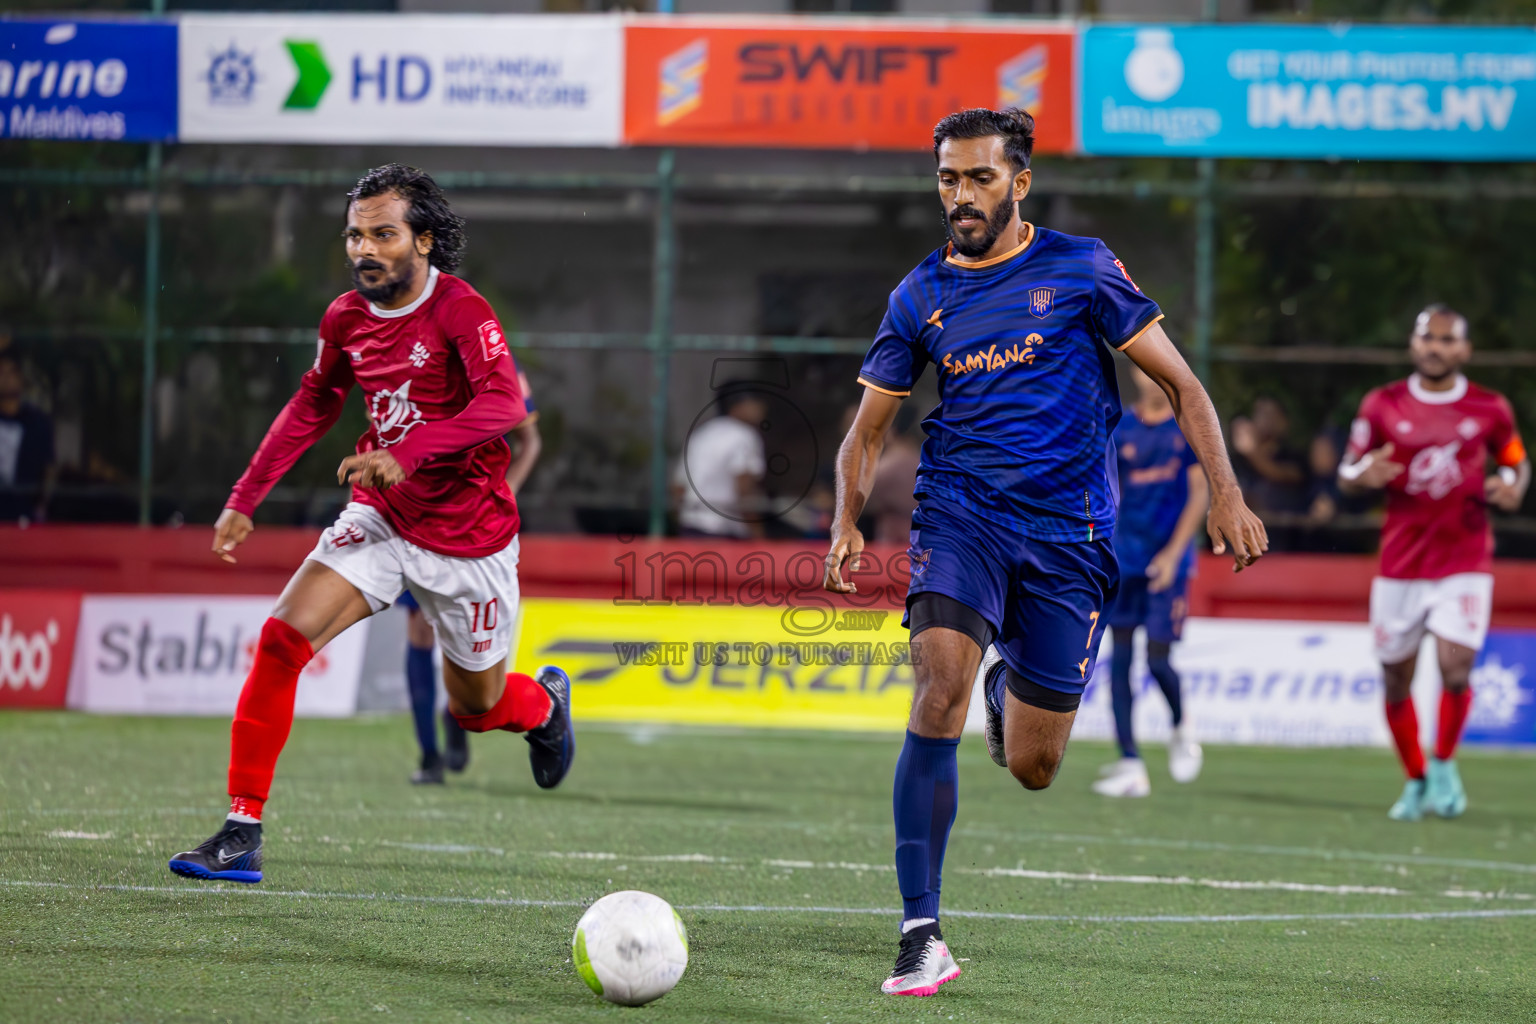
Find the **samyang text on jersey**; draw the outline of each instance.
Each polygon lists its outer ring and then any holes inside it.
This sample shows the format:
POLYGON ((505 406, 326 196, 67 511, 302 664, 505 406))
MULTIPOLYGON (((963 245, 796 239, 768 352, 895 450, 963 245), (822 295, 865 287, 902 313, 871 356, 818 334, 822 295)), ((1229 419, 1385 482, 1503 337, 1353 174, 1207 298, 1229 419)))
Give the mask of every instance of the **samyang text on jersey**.
POLYGON ((891 294, 887 313, 862 366, 859 382, 884 393, 906 396, 929 362, 938 374, 940 404, 922 421, 926 436, 914 493, 919 497, 943 497, 1024 536, 1050 541, 1091 541, 1112 535, 1119 495, 1111 434, 1121 410, 1110 347, 1125 349, 1162 316, 1157 305, 1143 295, 1115 256, 1098 239, 1077 237, 1026 225, 1024 242, 1008 254, 978 263, 963 263, 941 249, 928 257, 891 294))

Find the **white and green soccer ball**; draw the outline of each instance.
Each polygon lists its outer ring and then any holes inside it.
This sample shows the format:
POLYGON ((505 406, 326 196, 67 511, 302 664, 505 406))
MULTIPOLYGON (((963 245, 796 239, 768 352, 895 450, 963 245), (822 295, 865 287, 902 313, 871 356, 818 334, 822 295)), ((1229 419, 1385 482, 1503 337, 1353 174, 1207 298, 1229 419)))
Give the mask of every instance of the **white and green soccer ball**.
POLYGON ((580 977, 596 994, 611 1002, 633 1007, 648 1003, 672 991, 684 972, 688 959, 687 929, 668 902, 650 893, 630 890, 612 893, 596 901, 579 920, 572 940, 573 962, 580 977))

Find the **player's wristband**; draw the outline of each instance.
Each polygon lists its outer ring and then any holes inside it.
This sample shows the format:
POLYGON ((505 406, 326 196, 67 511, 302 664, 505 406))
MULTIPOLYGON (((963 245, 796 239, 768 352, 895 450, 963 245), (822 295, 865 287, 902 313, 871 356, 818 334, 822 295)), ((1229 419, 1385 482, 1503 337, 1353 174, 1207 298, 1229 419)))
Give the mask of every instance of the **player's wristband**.
POLYGON ((1369 454, 1365 454, 1353 463, 1347 463, 1340 466, 1338 472, 1341 479, 1352 482, 1358 479, 1373 463, 1373 457, 1369 454))

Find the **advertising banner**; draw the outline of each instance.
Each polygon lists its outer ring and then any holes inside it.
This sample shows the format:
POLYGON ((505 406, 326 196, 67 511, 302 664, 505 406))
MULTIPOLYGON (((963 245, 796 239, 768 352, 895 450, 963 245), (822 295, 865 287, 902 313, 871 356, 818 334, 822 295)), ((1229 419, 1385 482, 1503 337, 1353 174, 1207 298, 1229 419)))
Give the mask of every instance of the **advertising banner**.
POLYGON ((1080 141, 1093 154, 1444 160, 1520 160, 1536 156, 1536 32, 1528 28, 1497 28, 1288 25, 1094 26, 1083 33, 1080 141))
POLYGON ((22 138, 113 141, 155 141, 175 138, 177 125, 177 30, 175 24, 107 21, 0 20, 0 138, 22 138))
POLYGON ((633 20, 626 29, 625 139, 629 144, 907 150, 930 150, 933 125, 946 114, 968 107, 1022 107, 1037 117, 1037 151, 1057 154, 1074 149, 1073 98, 1075 39, 1071 25, 960 25, 811 19, 739 20, 693 18, 633 20))
POLYGON ((600 601, 528 599, 523 602, 517 665, 557 664, 568 670, 573 684, 573 714, 580 720, 594 720, 901 731, 909 714, 914 678, 899 613, 889 609, 862 611, 818 607, 676 607, 600 601))
POLYGON ((1464 735, 1468 742, 1501 745, 1536 745, 1536 632, 1495 629, 1490 633, 1471 676, 1474 698, 1464 735))
POLYGON ((621 143, 623 32, 617 16, 212 15, 188 14, 181 17, 181 138, 185 141, 458 144, 512 146, 617 146, 621 143))
POLYGON ((81 600, 79 593, 36 590, 0 591, 0 707, 64 707, 81 600))
MULTIPOLYGON (((69 685, 68 706, 86 711, 123 714, 232 715, 252 659, 262 625, 271 613, 275 599, 238 596, 147 595, 88 595, 82 600, 69 685)), ((316 655, 299 678, 295 712, 301 716, 341 717, 355 713, 367 625, 363 623, 344 632, 316 655)))

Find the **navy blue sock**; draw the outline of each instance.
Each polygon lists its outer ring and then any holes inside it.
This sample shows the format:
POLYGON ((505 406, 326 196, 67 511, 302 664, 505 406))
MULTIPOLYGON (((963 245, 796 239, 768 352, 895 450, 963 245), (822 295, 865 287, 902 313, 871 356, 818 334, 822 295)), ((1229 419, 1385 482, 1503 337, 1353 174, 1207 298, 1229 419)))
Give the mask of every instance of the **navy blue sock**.
POLYGON ((1181 679, 1169 660, 1170 644, 1148 643, 1148 666, 1150 672, 1159 685, 1168 703, 1171 713, 1173 726, 1177 727, 1181 724, 1183 716, 1181 690, 1181 679))
POLYGON ((948 836, 956 816, 958 788, 957 750, 959 739, 922 738, 909 730, 896 768, 893 796, 896 841, 895 860, 898 883, 904 904, 904 920, 939 917, 941 869, 948 836))
POLYGON ((424 755, 436 755, 438 751, 435 710, 436 689, 432 649, 408 646, 406 658, 406 674, 412 714, 418 743, 424 755))
POLYGON ((1129 629, 1114 629, 1112 633, 1111 683, 1111 700, 1117 740, 1123 758, 1135 758, 1139 755, 1132 728, 1132 713, 1133 697, 1130 680, 1130 673, 1133 654, 1134 631, 1129 629))

